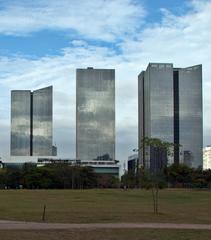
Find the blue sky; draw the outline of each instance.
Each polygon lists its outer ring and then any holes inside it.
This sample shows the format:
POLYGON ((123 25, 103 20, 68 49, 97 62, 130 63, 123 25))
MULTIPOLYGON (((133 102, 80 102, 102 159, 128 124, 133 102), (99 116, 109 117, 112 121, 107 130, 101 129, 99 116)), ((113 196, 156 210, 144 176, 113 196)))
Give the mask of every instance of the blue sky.
POLYGON ((59 0, 38 0, 34 1, 22 0, 0 0, 0 117, 0 156, 9 157, 10 121, 10 90, 15 89, 34 89, 52 84, 54 88, 54 141, 58 147, 58 152, 61 157, 75 157, 75 69, 90 66, 104 68, 116 68, 116 126, 117 158, 123 161, 137 145, 137 75, 147 66, 148 62, 172 62, 175 66, 182 67, 203 63, 204 109, 204 145, 211 144, 211 128, 209 123, 211 119, 211 98, 209 93, 211 89, 211 69, 209 64, 211 56, 211 0, 91 0, 59 0))
MULTIPOLYGON (((114 49, 119 53, 118 44, 115 44, 123 40, 121 38, 116 40, 115 43, 111 42, 102 40, 104 39, 96 40, 93 38, 88 38, 80 34, 74 29, 69 28, 59 29, 51 29, 46 26, 46 27, 33 31, 33 28, 26 33, 21 33, 21 29, 17 34, 8 33, 4 34, 0 34, 0 52, 1 56, 6 56, 10 57, 13 55, 23 55, 28 58, 38 58, 43 57, 47 55, 59 55, 61 50, 69 46, 71 40, 84 40, 91 44, 99 46, 106 46, 110 47, 114 49)), ((151 1, 143 0, 144 1, 138 0, 140 1, 130 1, 137 5, 141 4, 146 12, 145 13, 144 23, 140 24, 140 31, 143 26, 149 26, 157 23, 161 23, 163 14, 161 9, 164 8, 178 16, 183 14, 190 9, 188 1, 180 0, 172 0, 168 1, 164 0, 151 1)), ((24 4, 25 0, 20 4, 21 1, 17 1, 8 1, 8 5, 5 1, 0 1, 1 6, 0 11, 4 11, 14 4, 18 6, 20 5, 26 8, 29 8, 28 4, 24 4)), ((69 0, 70 5, 74 3, 74 1, 69 0)), ((46 2, 44 1, 37 1, 40 2, 46 2)), ((40 4, 36 5, 39 6, 40 4)))

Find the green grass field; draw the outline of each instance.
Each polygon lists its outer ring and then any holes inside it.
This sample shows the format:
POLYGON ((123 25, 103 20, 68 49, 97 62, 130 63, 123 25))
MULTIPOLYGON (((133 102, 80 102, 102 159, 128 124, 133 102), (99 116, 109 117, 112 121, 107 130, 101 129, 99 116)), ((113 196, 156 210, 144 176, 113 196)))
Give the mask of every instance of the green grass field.
POLYGON ((0 219, 13 220, 36 221, 41 221, 42 215, 43 205, 46 204, 46 222, 53 222, 82 223, 123 222, 163 222, 186 223, 211 223, 211 191, 189 190, 164 190, 160 191, 159 204, 159 215, 155 216, 153 213, 151 191, 141 190, 128 190, 126 191, 119 189, 106 190, 95 189, 91 190, 0 190, 0 219))
POLYGON ((3 240, 12 240, 10 239, 17 240, 68 240, 70 239, 79 240, 129 240, 127 239, 134 240, 211 240, 211 231, 201 230, 152 230, 148 230, 144 229, 140 230, 135 229, 131 230, 126 229, 118 230, 103 230, 97 229, 99 230, 77 230, 63 231, 59 230, 53 231, 12 231, 10 230, 0 231, 0 239, 3 240))

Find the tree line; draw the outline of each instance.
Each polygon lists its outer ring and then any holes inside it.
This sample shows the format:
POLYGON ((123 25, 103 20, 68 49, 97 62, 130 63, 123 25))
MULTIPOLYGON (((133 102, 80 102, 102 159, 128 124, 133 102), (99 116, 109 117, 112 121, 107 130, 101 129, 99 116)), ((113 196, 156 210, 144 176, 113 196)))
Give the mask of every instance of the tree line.
POLYGON ((159 171, 155 174, 145 169, 141 168, 134 171, 125 172, 120 181, 117 177, 108 175, 96 174, 91 167, 73 166, 69 166, 65 164, 54 164, 41 167, 36 167, 36 165, 30 164, 24 164, 22 168, 8 167, 0 169, 0 188, 5 189, 15 189, 19 188, 34 189, 77 189, 100 188, 117 188, 121 187, 128 188, 143 188, 150 189, 154 183, 160 188, 170 187, 177 188, 211 188, 211 170, 194 169, 182 164, 174 164, 159 171))
POLYGON ((130 171, 125 173, 122 177, 122 184, 126 185, 129 188, 150 188, 152 182, 156 182, 159 185, 159 188, 171 187, 174 188, 211 188, 211 170, 203 170, 200 168, 197 169, 191 168, 183 164, 172 164, 171 166, 163 168, 155 173, 145 169, 141 168, 134 171, 130 171), (155 180, 156 177, 156 181, 155 180))
POLYGON ((13 167, 6 167, 0 170, 0 185, 1 189, 16 189, 20 188, 33 189, 76 189, 101 188, 111 188, 119 186, 119 179, 113 176, 96 174, 91 167, 74 166, 70 166, 66 164, 55 164, 47 165, 42 167, 38 167, 33 164, 25 163, 21 168, 13 167))

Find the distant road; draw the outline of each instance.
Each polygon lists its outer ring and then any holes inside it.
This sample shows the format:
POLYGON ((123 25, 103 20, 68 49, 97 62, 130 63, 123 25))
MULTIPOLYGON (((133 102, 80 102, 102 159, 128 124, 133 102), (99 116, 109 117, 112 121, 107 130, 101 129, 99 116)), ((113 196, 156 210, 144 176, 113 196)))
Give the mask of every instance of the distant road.
POLYGON ((0 230, 49 230, 62 229, 66 230, 71 229, 126 229, 179 229, 192 229, 199 230, 203 229, 207 230, 211 230, 211 224, 188 224, 166 223, 102 223, 80 224, 75 224, 53 223, 45 223, 31 222, 9 221, 0 220, 0 230))

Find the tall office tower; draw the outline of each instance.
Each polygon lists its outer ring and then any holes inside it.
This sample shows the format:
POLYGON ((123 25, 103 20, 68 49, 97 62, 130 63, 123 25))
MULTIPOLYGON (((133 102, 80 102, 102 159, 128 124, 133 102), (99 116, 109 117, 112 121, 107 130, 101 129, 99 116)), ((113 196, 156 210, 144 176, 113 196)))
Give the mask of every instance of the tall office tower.
POLYGON ((11 93, 11 156, 52 156, 52 148, 53 150, 52 141, 52 92, 53 88, 51 86, 41 89, 37 90, 33 92, 26 90, 13 90, 11 93))
POLYGON ((169 163, 184 163, 189 166, 194 167, 202 166, 202 144, 203 140, 202 125, 202 67, 201 65, 185 68, 173 68, 173 64, 154 63, 150 63, 145 71, 141 72, 138 78, 139 113, 139 147, 141 144, 141 140, 145 137, 156 138, 176 144, 181 147, 174 147, 173 156, 166 156, 164 152, 154 151, 156 149, 142 148, 139 154, 140 163, 145 165, 148 168, 153 169, 169 163), (156 154, 159 154, 159 158, 161 162, 156 162, 156 154))
POLYGON ((77 69, 76 74, 76 158, 82 160, 115 160, 115 69, 98 69, 88 68, 86 69, 77 69))

